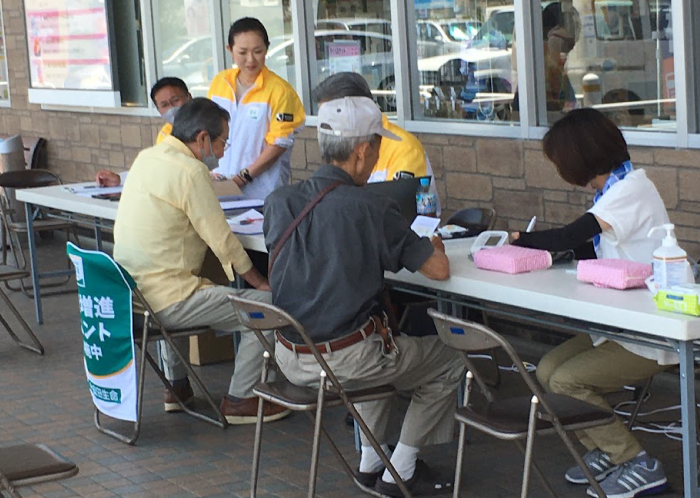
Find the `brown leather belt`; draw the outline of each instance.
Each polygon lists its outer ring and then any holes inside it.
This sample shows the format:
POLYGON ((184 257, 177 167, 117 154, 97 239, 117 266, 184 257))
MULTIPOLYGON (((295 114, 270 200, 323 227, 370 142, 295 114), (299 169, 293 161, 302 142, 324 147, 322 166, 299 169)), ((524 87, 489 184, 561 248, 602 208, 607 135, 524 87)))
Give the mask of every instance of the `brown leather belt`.
MULTIPOLYGON (((319 352, 323 354, 330 352, 338 351, 353 345, 365 339, 376 331, 375 316, 372 316, 364 326, 355 332, 338 339, 316 344, 315 345, 319 352)), ((311 351, 307 345, 303 344, 294 344, 289 341, 277 331, 276 336, 278 342, 288 349, 299 354, 311 354, 311 351)))

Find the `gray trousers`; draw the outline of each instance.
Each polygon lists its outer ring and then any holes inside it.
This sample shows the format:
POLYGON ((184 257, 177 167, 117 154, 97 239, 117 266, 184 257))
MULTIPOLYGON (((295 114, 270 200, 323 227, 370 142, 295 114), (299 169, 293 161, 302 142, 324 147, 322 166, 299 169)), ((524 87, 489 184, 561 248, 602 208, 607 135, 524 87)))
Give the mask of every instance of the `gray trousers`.
MULTIPOLYGON (((260 379, 262 369, 264 349, 254 333, 241 325, 228 296, 235 293, 239 296, 267 303, 271 303, 271 293, 252 289, 238 290, 223 286, 214 286, 196 292, 186 300, 172 305, 157 313, 157 317, 166 328, 180 328, 202 326, 206 325, 215 330, 230 332, 242 330, 241 339, 235 361, 235 365, 229 388, 228 394, 240 398, 253 398, 252 388, 260 379)), ((180 360, 165 341, 161 341, 161 352, 166 378, 173 380, 186 378, 186 371, 180 360)), ((185 355, 189 350, 189 338, 180 338, 175 341, 178 347, 185 355)), ((272 330, 264 333, 272 345, 274 339, 272 330)))
MULTIPOLYGON (((400 442, 406 445, 419 448, 425 445, 446 443, 453 439, 455 423, 454 417, 457 401, 457 391, 465 372, 464 364, 456 352, 443 344, 437 336, 419 337, 400 336, 395 339, 401 353, 396 357, 385 357, 382 353, 382 340, 376 333, 362 341, 345 349, 322 355, 345 388, 354 389, 390 384, 398 390, 414 391, 401 429, 400 442)), ((277 362, 285 376, 294 384, 306 386, 318 386, 320 367, 311 354, 297 354, 278 344, 275 349, 277 362)), ((397 420, 393 415, 393 399, 358 404, 357 409, 380 444, 387 442, 389 424, 397 420)), ((362 434, 362 444, 369 447, 369 443, 362 434)))

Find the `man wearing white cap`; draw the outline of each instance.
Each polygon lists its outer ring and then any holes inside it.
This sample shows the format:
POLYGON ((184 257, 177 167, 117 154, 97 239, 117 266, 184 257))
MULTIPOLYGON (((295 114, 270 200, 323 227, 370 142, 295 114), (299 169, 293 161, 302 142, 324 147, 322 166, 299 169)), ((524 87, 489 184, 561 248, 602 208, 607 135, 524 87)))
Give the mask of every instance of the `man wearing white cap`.
MULTIPOLYGON (((382 115, 375 103, 367 97, 347 97, 325 102, 318 112, 318 138, 324 164, 307 180, 275 190, 266 200, 264 222, 265 242, 271 256, 270 281, 274 303, 294 316, 305 328, 341 382, 352 389, 391 384, 399 390, 414 391, 394 454, 387 447, 387 427, 391 419, 391 400, 358 404, 358 409, 414 496, 450 491, 451 481, 441 478, 416 457, 421 446, 452 441, 457 390, 464 372, 462 360, 436 336, 387 338, 380 296, 384 285, 383 272, 405 269, 420 272, 428 278, 442 280, 449 278, 449 264, 441 239, 418 238, 401 214, 395 200, 359 188, 366 183, 377 160, 381 141, 401 139, 382 127, 382 115), (283 235, 298 216, 299 224, 286 239, 283 235), (315 201, 323 205, 301 215, 315 201)), ((299 337, 288 329, 276 333, 276 359, 286 377, 295 384, 309 386, 318 385, 318 365, 299 337)), ((363 436, 361 461, 355 477, 361 485, 391 496, 403 496, 392 477, 384 468, 378 455, 363 436)))

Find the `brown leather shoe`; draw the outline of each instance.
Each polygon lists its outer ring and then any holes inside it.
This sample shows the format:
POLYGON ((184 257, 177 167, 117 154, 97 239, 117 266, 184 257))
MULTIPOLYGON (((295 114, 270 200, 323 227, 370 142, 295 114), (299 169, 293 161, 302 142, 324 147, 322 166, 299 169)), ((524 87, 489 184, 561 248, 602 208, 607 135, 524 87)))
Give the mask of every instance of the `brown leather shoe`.
POLYGON ((164 406, 166 412, 178 412, 183 411, 177 400, 178 397, 185 405, 191 404, 194 400, 194 394, 191 386, 188 379, 185 387, 174 387, 174 390, 177 395, 177 399, 166 387, 164 397, 164 406))
MULTIPOLYGON (((228 423, 234 425, 253 424, 257 423, 258 397, 247 398, 237 402, 229 400, 225 395, 221 402, 220 408, 228 423)), ((265 401, 263 408, 263 422, 269 422, 281 419, 289 415, 291 411, 281 406, 265 401)))

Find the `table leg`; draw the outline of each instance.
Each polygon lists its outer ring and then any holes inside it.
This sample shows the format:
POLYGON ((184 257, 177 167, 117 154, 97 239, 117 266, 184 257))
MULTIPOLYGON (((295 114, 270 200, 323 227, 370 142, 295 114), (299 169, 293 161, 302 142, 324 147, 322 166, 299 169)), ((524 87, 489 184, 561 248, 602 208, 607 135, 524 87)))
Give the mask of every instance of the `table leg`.
POLYGON ((41 293, 39 279, 39 274, 37 265, 35 233, 33 229, 33 222, 32 205, 29 203, 25 203, 25 208, 29 251, 31 275, 33 286, 37 323, 42 324, 43 322, 43 317, 41 299, 41 293))
POLYGON ((680 346, 680 384, 682 428, 683 473, 684 479, 684 498, 698 498, 698 463, 696 443, 697 439, 695 387, 694 382, 694 358, 692 341, 681 341, 680 346))
POLYGON ((100 227, 101 220, 96 218, 95 220, 94 231, 95 235, 96 247, 98 251, 102 251, 103 250, 102 245, 102 240, 101 225, 100 227))

